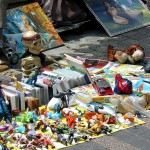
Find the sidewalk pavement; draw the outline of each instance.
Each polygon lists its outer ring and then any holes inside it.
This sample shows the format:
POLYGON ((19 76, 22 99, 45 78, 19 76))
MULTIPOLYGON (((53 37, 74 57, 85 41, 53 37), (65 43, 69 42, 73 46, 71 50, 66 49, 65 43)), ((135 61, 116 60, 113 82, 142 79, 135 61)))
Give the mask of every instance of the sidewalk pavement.
MULTIPOLYGON (((144 48, 145 52, 145 56, 150 56, 150 26, 144 27, 143 28, 132 31, 113 37, 109 37, 107 33, 101 28, 100 27, 96 27, 95 28, 94 23, 92 29, 86 29, 83 33, 79 34, 75 33, 74 31, 70 31, 70 32, 66 34, 62 34, 61 37, 63 39, 65 46, 54 49, 47 51, 44 52, 45 54, 50 55, 54 57, 63 57, 63 54, 68 54, 72 56, 76 56, 79 55, 83 57, 93 58, 106 59, 107 59, 107 46, 110 44, 117 48, 123 49, 126 48, 132 44, 138 44, 142 46, 144 48)), ((64 149, 69 150, 149 150, 150 148, 150 120, 149 118, 145 118, 143 119, 146 123, 146 124, 128 129, 126 130, 120 131, 111 135, 111 136, 107 135, 103 137, 98 138, 88 142, 67 148, 64 149)))

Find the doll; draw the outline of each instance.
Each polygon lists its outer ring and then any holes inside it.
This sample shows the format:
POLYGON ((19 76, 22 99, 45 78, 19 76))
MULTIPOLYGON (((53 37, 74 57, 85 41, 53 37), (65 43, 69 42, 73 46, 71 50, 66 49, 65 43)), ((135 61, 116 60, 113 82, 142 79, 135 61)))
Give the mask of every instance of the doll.
POLYGON ((115 61, 113 62, 118 61, 118 62, 123 64, 125 63, 129 63, 134 64, 139 62, 143 60, 141 59, 143 59, 145 54, 144 55, 144 50, 140 45, 134 44, 132 45, 126 49, 124 50, 114 49, 113 46, 109 45, 107 49, 108 59, 110 61, 115 61))
MULTIPOLYGON (((11 122, 12 118, 7 106, 8 104, 9 106, 9 103, 7 97, 4 92, 1 86, 0 84, 0 118, 1 119, 4 117, 7 122, 11 122)), ((2 81, 0 81, 0 83, 1 84, 2 81)))
POLYGON ((57 63, 60 67, 62 65, 50 56, 48 56, 44 55, 41 51, 42 50, 41 41, 41 35, 38 33, 34 31, 28 31, 24 33, 22 37, 22 42, 26 49, 26 51, 24 55, 22 57, 22 63, 21 65, 24 77, 29 77, 29 75, 33 72, 35 67, 41 68, 44 64, 47 58, 47 60, 57 63))

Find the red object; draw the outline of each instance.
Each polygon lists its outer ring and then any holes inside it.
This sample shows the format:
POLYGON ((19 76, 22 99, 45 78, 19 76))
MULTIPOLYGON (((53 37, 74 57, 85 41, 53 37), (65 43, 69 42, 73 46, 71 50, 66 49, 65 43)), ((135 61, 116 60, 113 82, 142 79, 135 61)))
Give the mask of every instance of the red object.
POLYGON ((98 79, 93 82, 94 83, 93 86, 97 92, 99 96, 100 94, 100 96, 107 95, 113 95, 114 93, 110 85, 109 86, 109 82, 103 79, 98 79))
POLYGON ((132 82, 130 80, 123 78, 122 77, 120 74, 116 74, 115 79, 115 85, 114 92, 118 94, 131 94, 132 92, 132 82))
POLYGON ((109 118, 109 122, 107 123, 111 124, 115 124, 116 121, 115 116, 114 118, 113 116, 109 118))
POLYGON ((68 127, 73 128, 75 124, 75 119, 70 116, 68 116, 67 119, 67 123, 68 127))
POLYGON ((54 144, 48 139, 46 139, 45 137, 43 141, 45 145, 49 145, 53 148, 55 148, 54 144))

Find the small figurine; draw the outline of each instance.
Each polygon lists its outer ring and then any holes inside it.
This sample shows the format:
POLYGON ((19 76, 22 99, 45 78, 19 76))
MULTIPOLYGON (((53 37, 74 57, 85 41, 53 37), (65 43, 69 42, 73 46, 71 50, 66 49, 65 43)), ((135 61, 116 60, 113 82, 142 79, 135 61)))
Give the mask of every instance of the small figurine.
POLYGON ((1 124, 0 127, 0 132, 4 132, 5 131, 9 128, 9 124, 6 124, 6 120, 5 122, 4 117, 0 123, 1 124))
POLYGON ((26 130, 25 126, 23 124, 19 126, 18 125, 15 129, 15 132, 24 134, 26 130))
POLYGON ((133 123, 135 119, 135 115, 129 112, 127 113, 123 116, 125 120, 128 120, 133 123))
POLYGON ((39 139, 39 142, 43 142, 46 148, 48 149, 49 147, 48 146, 50 145, 52 149, 55 148, 55 145, 51 142, 50 137, 49 135, 46 135, 42 137, 39 139))
POLYGON ((90 111, 95 112, 101 114, 109 114, 116 117, 116 113, 114 109, 110 106, 107 104, 102 103, 92 102, 91 104, 87 104, 87 109, 90 111))
POLYGON ((18 83, 20 82, 16 80, 18 79, 14 76, 12 77, 11 77, 14 81, 14 86, 17 90, 21 91, 25 91, 25 90, 21 84, 22 83, 18 83))
POLYGON ((73 112, 71 112, 70 111, 69 116, 66 117, 68 127, 70 128, 74 128, 75 126, 76 120, 75 122, 76 118, 73 112))
POLYGON ((37 81, 37 77, 40 73, 40 68, 39 67, 35 67, 34 70, 34 72, 30 74, 28 80, 27 79, 26 84, 32 85, 36 86, 35 85, 37 81))
POLYGON ((11 124, 14 129, 17 125, 16 120, 15 118, 12 118, 12 120, 11 124))
MULTIPOLYGON (((11 122, 12 118, 7 106, 9 103, 9 102, 6 95, 5 94, 1 85, 0 86, 0 119, 3 119, 4 116, 4 118, 7 122, 11 122)), ((1 79, 0 81, 0 85, 2 83, 1 79)))
POLYGON ((49 102, 47 106, 49 108, 53 110, 54 109, 54 105, 57 103, 59 103, 62 108, 68 108, 70 106, 76 105, 76 102, 74 98, 72 97, 75 93, 70 90, 66 90, 68 91, 57 93, 59 94, 53 95, 53 97, 49 102))
POLYGON ((57 139, 55 140, 65 145, 66 146, 67 146, 67 142, 68 143, 65 137, 61 134, 59 134, 55 133, 52 137, 55 139, 57 139))
POLYGON ((50 112, 47 113, 47 117, 51 119, 60 119, 62 117, 61 108, 60 104, 55 104, 54 107, 54 113, 50 112))
POLYGON ((27 107, 28 105, 27 110, 28 111, 33 111, 37 114, 39 114, 39 99, 37 98, 35 98, 31 96, 32 97, 27 97, 25 98, 25 102, 27 102, 27 107))

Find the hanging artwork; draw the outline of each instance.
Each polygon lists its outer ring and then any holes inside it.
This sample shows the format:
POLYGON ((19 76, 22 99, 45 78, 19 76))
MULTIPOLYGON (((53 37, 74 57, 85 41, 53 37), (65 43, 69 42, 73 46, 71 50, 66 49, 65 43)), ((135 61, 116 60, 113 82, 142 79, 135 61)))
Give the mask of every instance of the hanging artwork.
POLYGON ((125 32, 139 28, 150 24, 150 15, 149 11, 140 0, 84 0, 86 4, 89 9, 93 14, 96 18, 101 24, 110 36, 114 36, 125 32))
POLYGON ((63 42, 57 32, 54 28, 52 24, 45 14, 41 8, 38 3, 33 3, 31 4, 30 4, 13 9, 7 11, 6 26, 6 27, 3 31, 3 35, 5 42, 6 43, 14 50, 12 51, 17 51, 20 57, 24 54, 25 50, 25 48, 22 43, 21 39, 24 32, 29 31, 34 31, 39 32, 42 38, 41 43, 42 43, 42 47, 41 51, 51 49, 63 45, 63 42))

